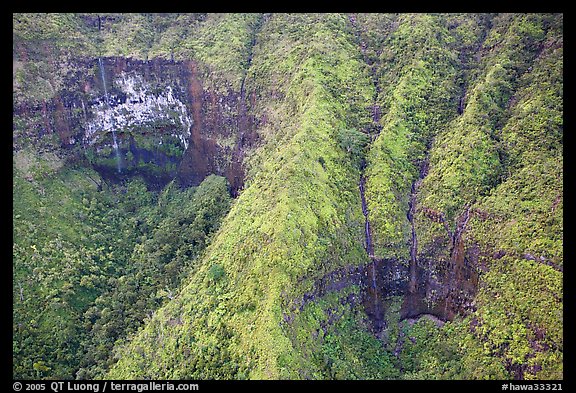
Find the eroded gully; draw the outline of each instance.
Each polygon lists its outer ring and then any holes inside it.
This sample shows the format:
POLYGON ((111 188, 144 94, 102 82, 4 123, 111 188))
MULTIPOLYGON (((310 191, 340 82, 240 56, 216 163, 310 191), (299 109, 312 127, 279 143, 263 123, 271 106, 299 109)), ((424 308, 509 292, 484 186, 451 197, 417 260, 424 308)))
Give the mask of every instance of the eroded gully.
MULTIPOLYGON (((372 323, 373 330, 377 335, 385 327, 384 314, 384 307, 380 300, 384 297, 379 293, 378 278, 378 264, 380 261, 375 257, 369 215, 369 209, 365 194, 366 190, 366 176, 365 172, 367 164, 364 158, 361 163, 360 172, 359 188, 362 210, 364 217, 364 234, 365 242, 364 246, 371 263, 366 270, 367 277, 366 286, 367 290, 364 299, 364 305, 366 312, 372 323)), ((367 42, 362 38, 360 29, 354 15, 349 15, 349 21, 354 31, 365 64, 369 67, 371 78, 374 88, 374 93, 370 109, 372 122, 363 132, 370 137, 371 142, 377 137, 381 129, 380 120, 380 108, 377 103, 379 90, 378 81, 374 67, 367 53, 367 42)))

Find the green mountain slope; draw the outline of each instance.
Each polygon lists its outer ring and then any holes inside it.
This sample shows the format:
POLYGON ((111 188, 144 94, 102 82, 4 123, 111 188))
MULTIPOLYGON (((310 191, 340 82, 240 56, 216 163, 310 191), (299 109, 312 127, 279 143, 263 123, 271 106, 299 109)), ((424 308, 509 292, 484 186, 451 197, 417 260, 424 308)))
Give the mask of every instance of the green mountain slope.
POLYGON ((563 14, 330 14, 14 14, 13 295, 13 373, 15 378, 112 379, 563 379, 563 14))
MULTIPOLYGON (((278 378, 303 377, 308 373, 321 377, 324 369, 310 370, 303 357, 311 349, 298 333, 319 328, 327 319, 326 308, 337 305, 342 295, 334 296, 314 313, 303 310, 307 317, 293 316, 291 310, 318 278, 339 268, 365 263, 361 240, 362 219, 357 184, 360 175, 352 157, 338 142, 339 134, 359 125, 361 111, 368 115, 361 105, 370 91, 355 45, 350 41, 345 16, 293 16, 273 15, 260 32, 250 73, 249 90, 254 89, 263 97, 270 97, 272 88, 280 99, 263 101, 260 110, 268 115, 269 122, 262 131, 267 140, 250 162, 249 180, 208 251, 201 267, 171 304, 161 310, 145 329, 117 354, 119 361, 107 376, 114 378, 278 378), (280 39, 272 33, 286 30, 290 32, 280 39), (349 86, 349 90, 336 95, 338 86, 349 86), (182 324, 173 324, 169 321, 180 318, 182 324), (126 354, 136 352, 136 359, 126 354)), ((325 345, 321 337, 316 345, 325 345)))

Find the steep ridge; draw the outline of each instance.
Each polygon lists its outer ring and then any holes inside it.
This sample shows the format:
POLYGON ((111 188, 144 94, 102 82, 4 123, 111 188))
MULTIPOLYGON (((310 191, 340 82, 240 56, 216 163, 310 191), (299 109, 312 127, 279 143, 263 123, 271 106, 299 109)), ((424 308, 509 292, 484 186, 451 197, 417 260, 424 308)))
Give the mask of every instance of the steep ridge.
POLYGON ((360 168, 361 175, 360 176, 359 187, 362 209, 365 221, 365 227, 364 231, 365 241, 365 249, 370 260, 370 266, 367 267, 367 272, 366 292, 364 298, 364 308, 372 323, 372 329, 377 336, 382 330, 384 326, 384 311, 382 301, 385 295, 379 293, 382 285, 379 279, 378 266, 380 260, 375 257, 369 214, 368 206, 366 198, 366 151, 369 145, 368 141, 373 141, 381 131, 379 106, 377 104, 377 99, 379 91, 378 82, 374 65, 368 50, 368 45, 357 22, 357 15, 352 14, 348 16, 348 20, 354 33, 356 43, 359 47, 363 60, 370 72, 372 83, 374 87, 372 101, 370 104, 371 122, 361 131, 366 135, 366 146, 363 147, 360 168))
MULTIPOLYGON (((479 256, 486 252, 486 242, 476 243, 467 234, 478 215, 485 221, 487 213, 479 213, 473 203, 497 183, 502 172, 500 161, 505 165, 508 155, 500 140, 505 134, 499 130, 506 122, 506 112, 519 77, 530 65, 536 55, 541 56, 547 29, 551 31, 546 48, 558 45, 555 15, 499 15, 494 19, 490 16, 477 16, 475 23, 459 23, 459 16, 402 15, 398 17, 366 15, 358 18, 365 26, 377 26, 389 32, 380 56, 384 79, 392 76, 394 83, 379 83, 394 93, 392 101, 386 101, 391 94, 385 91, 382 104, 384 128, 370 148, 368 156, 367 187, 368 211, 382 213, 381 219, 375 214, 369 215, 375 248, 375 256, 394 255, 391 263, 409 266, 403 275, 406 281, 400 287, 400 295, 405 295, 400 313, 400 320, 431 314, 444 320, 453 320, 459 316, 475 315, 478 306, 474 300, 481 282, 479 256), (445 83, 420 85, 423 92, 430 86, 443 86, 447 91, 437 90, 438 97, 454 97, 445 101, 446 115, 441 119, 426 119, 426 115, 442 101, 431 104, 434 94, 426 93, 427 101, 418 104, 418 75, 426 70, 426 55, 419 55, 424 62, 414 64, 404 72, 393 71, 395 55, 389 50, 401 46, 403 54, 414 52, 409 41, 424 33, 431 23, 439 23, 429 31, 445 31, 436 35, 428 35, 432 41, 442 37, 447 41, 437 47, 430 40, 424 47, 440 51, 430 57, 430 64, 440 70, 448 70, 461 81, 460 86, 449 86, 445 83), (385 194, 393 202, 391 191, 400 190, 405 209, 397 207, 386 213, 385 194), (405 130, 416 129, 420 140, 407 133, 409 144, 398 144, 402 139, 399 133, 390 136, 390 130, 405 130), (399 153, 409 151, 413 167, 404 166, 406 175, 400 176, 402 157, 399 153), (383 187, 393 179, 406 178, 410 172, 414 179, 403 186, 394 183, 387 192, 383 187), (391 232, 402 220, 394 217, 392 211, 407 211, 406 219, 410 224, 391 232), (460 156, 455 162, 471 160, 466 166, 446 168, 454 152, 460 156), (410 91, 409 115, 402 115, 403 91, 410 91), (466 31, 476 31, 488 27, 492 30, 476 35, 476 41, 468 40, 466 31), (486 142, 475 141, 479 129, 483 131, 486 142), (377 247, 382 237, 389 242, 385 248, 377 247), (440 174, 454 176, 449 182, 441 180, 440 174), (474 52, 480 60, 477 64, 469 60, 474 52), (436 208, 432 203, 442 200, 443 208, 436 208), (447 136, 458 141, 459 147, 448 141, 447 136), (371 187, 380 187, 376 194, 370 194, 371 187), (383 159, 388 154, 395 159, 387 162, 383 159), (385 146, 385 154, 379 153, 381 146, 385 146), (418 115, 418 108, 423 108, 423 115, 418 115), (446 63, 437 63, 439 59, 446 59, 446 63), (480 110, 476 105, 481 101, 483 106, 480 110), (404 241, 398 244, 402 232, 404 241), (473 120, 478 114, 482 120, 473 120)), ((526 369, 514 365, 522 362, 508 354, 499 365, 481 367, 487 373, 501 373, 495 370, 503 365, 515 378, 521 378, 526 369)), ((540 345, 530 356, 554 356, 556 349, 549 351, 550 344, 540 345)), ((386 286, 398 288, 385 280, 381 289, 382 296, 392 296, 393 291, 387 291, 386 286)), ((399 336, 395 351, 403 362, 403 343, 399 336)), ((539 260, 531 252, 516 252, 522 259, 539 260)), ((500 260, 507 251, 491 251, 500 260)), ((533 373, 543 368, 538 365, 528 369, 533 373)), ((400 64, 410 63, 404 54, 400 64)), ((472 317, 473 324, 480 323, 478 318, 472 317)), ((554 280, 545 284, 555 288, 554 280)), ((434 77, 428 75, 424 80, 428 81, 434 77)), ((395 319, 389 311, 387 318, 395 319)), ((444 76, 443 81, 454 79, 444 76)))
MULTIPOLYGON (((422 182, 417 217, 422 224, 416 228, 421 240, 421 257, 423 261, 430 260, 439 267, 432 274, 441 277, 463 269, 465 259, 468 265, 470 285, 475 279, 474 269, 475 261, 463 257, 462 232, 469 218, 470 206, 479 196, 484 195, 496 184, 501 169, 495 136, 495 128, 504 114, 508 101, 512 94, 515 77, 513 63, 504 68, 500 62, 505 57, 523 62, 515 64, 518 69, 528 66, 532 49, 526 45, 522 46, 509 43, 514 46, 510 49, 505 46, 499 47, 486 55, 480 64, 486 64, 472 85, 468 87, 467 102, 462 115, 455 119, 436 139, 430 157, 430 170, 422 182), (460 148, 453 149, 455 141, 459 141, 460 148), (446 171, 445 167, 450 167, 450 171, 446 171), (437 221, 434 217, 442 218, 437 221), (442 243, 444 247, 437 246, 442 243)), ((452 295, 437 290, 442 287, 449 292, 453 291, 446 284, 433 285, 427 291, 426 299, 433 303, 438 299, 448 299, 448 302, 454 302, 454 311, 463 311, 466 307, 464 299, 473 297, 474 290, 467 295, 455 287, 456 294, 452 295), (430 293, 437 292, 437 297, 430 293)), ((488 41, 497 28, 511 28, 521 19, 516 20, 507 20, 501 27, 497 26, 489 34, 488 41)))
MULTIPOLYGON (((470 316, 461 323, 470 329, 458 339, 471 343, 471 349, 484 345, 484 349, 469 350, 464 361, 472 363, 479 369, 466 375, 509 375, 515 378, 537 375, 547 360, 535 360, 532 368, 526 367, 528 357, 544 359, 558 356, 555 350, 556 344, 539 347, 529 337, 540 336, 533 320, 526 324, 518 323, 499 344, 490 347, 478 332, 486 332, 481 321, 495 319, 480 317, 490 313, 512 315, 508 309, 518 307, 514 301, 494 307, 486 306, 492 302, 482 295, 490 286, 493 295, 505 289, 507 284, 495 284, 486 261, 482 255, 490 254, 500 261, 507 251, 493 249, 489 242, 480 238, 490 239, 495 232, 486 226, 472 235, 468 233, 476 226, 476 220, 484 221, 491 216, 477 205, 486 199, 491 201, 507 171, 514 170, 506 164, 509 146, 501 142, 507 138, 505 130, 517 128, 514 118, 509 118, 524 73, 534 68, 534 62, 550 42, 557 42, 557 15, 509 15, 497 15, 491 22, 491 28, 480 48, 480 62, 469 78, 464 110, 436 137, 430 153, 430 168, 420 187, 420 192, 417 198, 416 227, 420 251, 419 259, 432 268, 424 299, 429 305, 443 311, 446 318, 453 319, 458 314, 470 316), (483 361, 471 360, 472 353, 483 361), (524 368, 518 368, 519 363, 524 364, 524 368), (528 350, 529 345, 536 349, 528 350)), ((553 276, 546 274, 545 286, 556 295, 542 297, 542 301, 557 302, 558 285, 553 276)), ((556 193, 542 186, 541 191, 552 204, 556 193)), ((542 276, 533 268, 527 268, 523 274, 514 276, 515 281, 524 274, 542 276)), ((515 294, 519 296, 527 288, 526 284, 518 284, 515 294)), ((525 243, 524 236, 518 234, 509 236, 519 243, 525 243)), ((516 188, 517 196, 522 199, 527 197, 523 188, 516 188)), ((547 327, 557 332, 557 325, 549 320, 547 327)), ((554 367, 546 370, 545 374, 557 372, 554 367)), ((540 220, 533 215, 531 226, 540 220)), ((538 235, 540 241, 551 235, 538 235)))
MULTIPOLYGON (((364 225, 357 182, 359 171, 347 149, 354 150, 358 131, 346 131, 370 121, 368 112, 356 110, 371 94, 369 81, 360 71, 356 48, 346 31, 346 17, 341 15, 274 15, 262 25, 245 89, 249 93, 254 88, 259 95, 257 112, 261 110, 267 120, 258 131, 265 143, 250 160, 246 184, 206 255, 203 266, 170 304, 158 312, 145 329, 126 348, 120 349, 118 362, 108 376, 114 378, 152 377, 255 378, 283 378, 327 375, 326 363, 313 354, 315 348, 327 346, 327 334, 340 335, 333 325, 343 319, 328 317, 332 313, 344 315, 343 320, 356 319, 354 305, 343 305, 340 299, 359 291, 358 286, 348 285, 340 291, 330 292, 292 316, 283 314, 324 274, 348 265, 363 265, 367 262, 362 243, 364 225), (351 89, 345 96, 336 97, 334 87, 348 85, 351 89), (221 279, 214 279, 210 272, 218 265, 225 273, 221 279), (182 324, 172 326, 165 322, 173 318, 181 318, 182 324), (300 335, 311 329, 317 330, 316 338, 300 335), (193 337, 193 341, 183 342, 177 337, 193 337), (281 30, 294 32, 280 36, 281 30), (156 340, 164 342, 158 349, 156 340)), ((354 337, 346 337, 348 341, 331 348, 338 351, 354 337)))
POLYGON ((384 48, 378 55, 375 67, 378 85, 383 86, 376 101, 382 112, 379 122, 382 129, 370 146, 367 156, 368 160, 366 189, 369 217, 373 230, 375 256, 382 266, 389 265, 401 273, 391 281, 385 280, 382 290, 383 299, 399 295, 408 295, 403 313, 403 318, 420 314, 423 310, 416 310, 412 300, 421 296, 421 288, 426 281, 426 271, 418 262, 418 239, 414 226, 417 192, 422 179, 426 175, 427 153, 435 134, 446 121, 454 114, 451 105, 457 92, 455 86, 447 82, 456 78, 456 52, 449 44, 449 34, 440 16, 422 15, 399 15, 392 18, 387 15, 368 15, 361 18, 365 32, 375 25, 383 29, 380 36, 382 43, 371 42, 377 48, 384 48), (396 53, 392 50, 402 51, 402 58, 396 53))
MULTIPOLYGON (((74 273, 93 268, 98 260, 124 267, 129 260, 151 280, 162 270, 162 290, 138 283, 137 275, 111 281, 147 298, 145 315, 122 305, 125 293, 112 290, 94 301, 101 279, 85 279, 76 296, 67 283, 63 298, 33 303, 45 311, 40 323, 29 321, 31 275, 36 276, 43 258, 61 255, 61 240, 46 242, 19 221, 14 292, 18 359, 14 375, 52 377, 269 379, 562 378, 563 336, 562 14, 135 14, 31 16, 16 14, 14 56, 14 161, 18 191, 45 213, 43 194, 60 190, 60 165, 86 165, 96 169, 101 177, 80 167, 81 184, 90 184, 89 199, 70 192, 74 215, 80 202, 94 211, 91 194, 126 186, 126 210, 134 209, 132 177, 143 177, 149 187, 171 196, 174 178, 182 189, 200 184, 211 173, 226 175, 234 202, 222 225, 190 269, 183 254, 159 245, 168 228, 187 223, 185 218, 159 224, 151 240, 135 240, 150 225, 139 218, 123 224, 97 219, 98 228, 113 224, 126 233, 123 250, 106 254, 95 248, 74 273), (43 349, 41 362, 23 346, 56 322, 63 326, 58 343, 79 332, 68 352, 43 349), (79 359, 86 354, 81 370, 61 359, 79 359), (59 314, 72 303, 76 307, 68 320, 59 314), (30 171, 36 153, 45 163, 30 171), (84 332, 70 321, 81 320, 91 331, 84 332), (129 319, 115 322, 115 312, 129 319), (151 255, 157 264, 145 268, 151 255), (34 357, 33 370, 24 366, 34 357), (125 328, 134 336, 119 334, 125 328)), ((79 235, 108 243, 113 241, 81 226, 79 235)), ((147 201, 145 185, 137 185, 136 197, 147 201)), ((222 191, 223 182, 209 177, 207 183, 222 191)), ((212 228, 200 219, 197 225, 208 233, 212 228)), ((20 203, 16 217, 31 210, 20 203)), ((48 293, 58 293, 59 278, 48 293)))
POLYGON ((532 15, 515 21, 511 29, 530 29, 533 35, 532 52, 533 60, 517 80, 517 88, 509 101, 505 121, 497 134, 504 157, 502 181, 485 197, 472 206, 468 234, 464 236, 466 244, 477 242, 481 251, 477 259, 482 271, 481 279, 482 285, 476 300, 478 310, 474 334, 490 348, 490 352, 500 356, 510 376, 517 379, 539 379, 562 378, 563 340, 563 287, 562 283, 563 247, 563 197, 562 148, 563 111, 562 82, 563 58, 561 26, 563 19, 551 15, 537 16, 532 15), (487 332, 504 329, 505 335, 499 338, 487 332))

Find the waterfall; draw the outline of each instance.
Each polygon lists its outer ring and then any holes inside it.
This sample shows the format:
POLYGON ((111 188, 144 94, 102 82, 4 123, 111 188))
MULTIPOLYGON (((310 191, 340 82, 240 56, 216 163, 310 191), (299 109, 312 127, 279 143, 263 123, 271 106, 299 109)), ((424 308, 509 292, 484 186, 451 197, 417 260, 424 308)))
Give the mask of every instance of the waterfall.
MULTIPOLYGON (((359 186, 363 214, 365 217, 365 241, 366 239, 365 247, 368 255, 372 263, 370 275, 372 287, 371 289, 372 299, 373 314, 376 330, 380 331, 382 322, 380 313, 378 289, 376 279, 377 274, 376 267, 377 260, 374 255, 374 248, 371 237, 371 232, 367 205, 365 195, 365 179, 364 175, 361 175, 359 186)), ((362 171, 364 168, 364 163, 362 166, 362 171)))
MULTIPOLYGON (((105 103, 107 108, 110 108, 107 89, 106 85, 105 72, 102 59, 100 56, 98 59, 101 76, 105 97, 105 103)), ((116 160, 117 164, 117 170, 119 174, 121 171, 121 167, 120 154, 116 134, 114 128, 114 123, 112 127, 113 147, 115 151, 116 160)))
POLYGON ((374 251, 373 244, 371 238, 371 232, 370 225, 368 217, 368 212, 367 205, 365 197, 365 191, 364 187, 365 183, 365 177, 362 175, 359 186, 361 198, 362 210, 365 217, 365 228, 366 250, 370 258, 374 258, 374 251))
POLYGON ((416 192, 417 188, 420 183, 420 179, 412 183, 411 192, 409 200, 409 209, 407 213, 407 218, 410 223, 411 227, 411 234, 410 257, 410 268, 409 291, 411 293, 415 293, 417 289, 417 247, 418 249, 417 241, 417 237, 415 228, 414 215, 416 207, 416 192))

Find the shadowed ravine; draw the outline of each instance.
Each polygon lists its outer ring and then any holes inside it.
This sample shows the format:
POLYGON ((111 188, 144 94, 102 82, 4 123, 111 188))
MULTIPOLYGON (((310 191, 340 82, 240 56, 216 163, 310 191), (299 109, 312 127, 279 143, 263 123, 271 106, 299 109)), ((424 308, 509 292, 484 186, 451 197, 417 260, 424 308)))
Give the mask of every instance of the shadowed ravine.
POLYGON ((378 380, 563 379, 563 15, 538 13, 105 13, 13 13, 13 378, 44 380, 253 380, 378 380))
MULTIPOLYGON (((365 196, 365 177, 363 173, 360 178, 359 187, 363 214, 365 218, 365 249, 370 259, 370 266, 366 269, 367 279, 367 286, 364 303, 365 309, 373 324, 373 329, 375 333, 380 332, 384 326, 383 309, 381 302, 381 297, 386 294, 380 294, 377 282, 377 276, 378 260, 374 255, 374 246, 372 240, 368 208, 365 196)), ((362 172, 364 171, 365 163, 362 164, 362 172)))

